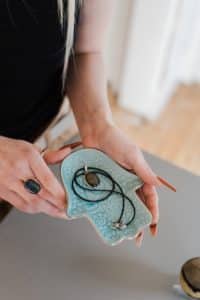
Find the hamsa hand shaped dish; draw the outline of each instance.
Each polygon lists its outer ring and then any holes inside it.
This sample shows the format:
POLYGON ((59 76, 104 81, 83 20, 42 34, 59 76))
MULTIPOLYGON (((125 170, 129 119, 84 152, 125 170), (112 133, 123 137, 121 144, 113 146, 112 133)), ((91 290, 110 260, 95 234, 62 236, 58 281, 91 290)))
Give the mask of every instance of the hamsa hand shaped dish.
POLYGON ((149 225, 152 219, 150 212, 138 197, 135 191, 144 184, 136 175, 129 172, 101 151, 91 148, 83 148, 74 151, 63 160, 61 166, 61 177, 68 196, 68 200, 67 217, 72 218, 87 217, 92 223, 102 239, 109 245, 114 245, 125 239, 132 239, 143 228, 149 225))

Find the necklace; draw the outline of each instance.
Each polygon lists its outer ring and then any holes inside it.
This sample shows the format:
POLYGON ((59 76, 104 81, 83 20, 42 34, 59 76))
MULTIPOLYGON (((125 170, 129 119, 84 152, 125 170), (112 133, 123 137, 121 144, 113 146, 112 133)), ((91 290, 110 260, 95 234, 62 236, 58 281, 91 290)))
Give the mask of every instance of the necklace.
POLYGON ((121 230, 126 228, 135 218, 136 214, 136 210, 135 206, 130 198, 124 193, 122 188, 119 183, 115 181, 111 175, 105 171, 99 168, 85 166, 77 170, 76 170, 73 177, 71 186, 74 193, 78 198, 86 202, 93 203, 97 203, 105 201, 113 194, 116 194, 120 196, 122 201, 122 205, 119 217, 117 220, 112 222, 113 229, 121 230), (95 200, 89 199, 85 197, 80 193, 78 191, 77 187, 83 191, 100 192, 106 193, 106 195, 99 198, 95 200), (125 201, 128 201, 130 203, 132 210, 132 216, 128 221, 124 222, 122 220, 125 210, 125 201), (110 185, 110 189, 103 189, 98 188, 101 182, 100 178, 101 176, 108 181, 110 185), (78 179, 83 176, 85 180, 86 185, 81 184, 78 179))

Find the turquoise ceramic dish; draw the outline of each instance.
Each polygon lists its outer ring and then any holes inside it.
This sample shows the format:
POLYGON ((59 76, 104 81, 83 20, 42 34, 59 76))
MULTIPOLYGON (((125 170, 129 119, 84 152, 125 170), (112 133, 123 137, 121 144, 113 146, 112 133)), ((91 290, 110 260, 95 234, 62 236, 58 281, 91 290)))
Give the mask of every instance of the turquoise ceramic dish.
POLYGON ((74 151, 65 158, 61 165, 61 177, 68 196, 68 200, 67 217, 72 218, 87 217, 91 222, 102 239, 109 245, 114 245, 125 239, 131 239, 143 228, 149 225, 152 219, 151 214, 142 202, 138 198, 135 192, 143 183, 138 177, 126 170, 104 153, 98 150, 90 148, 82 148, 74 151), (77 170, 83 169, 89 171, 93 168, 97 168, 107 173, 97 173, 99 181, 97 186, 93 186, 89 185, 84 174, 82 176, 77 170), (121 223, 129 225, 117 228, 116 223, 122 213, 121 223), (85 199, 88 199, 92 202, 88 202, 80 198, 78 195, 85 199), (105 200, 98 202, 98 200, 104 198, 105 200), (75 179, 75 174, 79 175, 75 179), (106 174, 111 177, 105 177, 106 174), (123 198, 124 200, 124 209, 123 206, 123 198), (125 196, 123 197, 123 192, 125 196), (135 218, 131 221, 133 217, 135 218))

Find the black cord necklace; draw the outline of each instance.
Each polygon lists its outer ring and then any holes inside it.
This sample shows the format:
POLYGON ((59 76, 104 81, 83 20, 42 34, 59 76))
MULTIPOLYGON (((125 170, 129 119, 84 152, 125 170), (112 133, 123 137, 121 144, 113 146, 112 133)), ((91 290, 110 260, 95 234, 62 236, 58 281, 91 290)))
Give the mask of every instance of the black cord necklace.
POLYGON ((114 193, 120 195, 122 199, 122 206, 120 214, 118 220, 113 222, 113 228, 118 229, 123 229, 127 227, 135 218, 136 213, 136 209, 135 206, 130 198, 124 194, 123 190, 119 183, 116 182, 109 173, 99 168, 93 167, 89 167, 85 166, 77 170, 74 174, 72 181, 72 189, 75 195, 81 199, 81 200, 92 203, 98 203, 106 200, 114 193), (83 197, 77 190, 77 186, 78 187, 83 190, 87 191, 96 192, 107 192, 107 194, 103 197, 94 200, 83 197), (132 216, 129 220, 128 222, 123 223, 122 220, 124 214, 125 208, 125 201, 129 202, 131 206, 133 211, 132 216), (100 179, 98 175, 100 175, 110 181, 111 187, 110 189, 100 189, 96 188, 100 183, 100 179), (88 187, 81 184, 77 179, 83 175, 88 186, 88 187), (117 186, 118 190, 115 190, 117 186))

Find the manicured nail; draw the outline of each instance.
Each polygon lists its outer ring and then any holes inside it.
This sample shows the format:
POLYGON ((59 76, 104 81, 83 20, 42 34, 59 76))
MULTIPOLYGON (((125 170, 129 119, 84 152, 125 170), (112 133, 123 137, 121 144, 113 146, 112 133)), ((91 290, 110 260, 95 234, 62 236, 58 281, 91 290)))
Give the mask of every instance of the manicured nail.
POLYGON ((150 232, 153 237, 157 236, 158 230, 158 225, 157 224, 154 224, 150 225, 150 232))
POLYGON ((46 146, 45 148, 41 150, 41 153, 40 151, 41 156, 43 156, 48 148, 46 146))
POLYGON ((176 192, 176 188, 166 180, 163 178, 159 176, 157 176, 158 181, 163 185, 167 187, 173 191, 176 192))
POLYGON ((155 175, 154 179, 155 177, 155 184, 158 186, 162 186, 163 185, 159 179, 158 176, 155 175))
POLYGON ((69 145, 73 150, 74 148, 79 146, 82 145, 82 141, 78 141, 76 142, 75 142, 69 145))
POLYGON ((59 217, 66 220, 68 219, 66 213, 64 212, 62 213, 61 214, 60 212, 59 217))
POLYGON ((58 149, 61 150, 62 150, 66 148, 70 148, 73 149, 81 145, 83 143, 80 141, 75 142, 70 144, 67 144, 63 146, 60 148, 58 149))
POLYGON ((66 211, 67 207, 67 202, 65 202, 62 206, 61 210, 62 209, 64 211, 66 211))
MULTIPOLYGON (((73 149, 81 145, 82 145, 82 141, 78 141, 76 142, 62 146, 62 147, 58 149, 61 150, 62 150, 66 148, 70 148, 73 149)), ((40 154, 43 155, 44 155, 45 152, 49 150, 48 147, 45 147, 45 148, 41 150, 40 154)))
POLYGON ((136 238, 136 245, 139 249, 141 247, 144 235, 143 232, 140 232, 138 236, 136 238))

